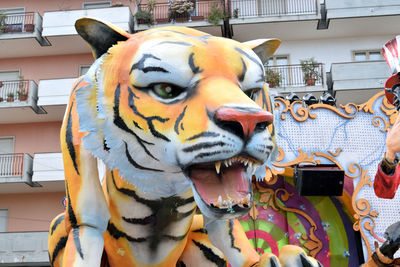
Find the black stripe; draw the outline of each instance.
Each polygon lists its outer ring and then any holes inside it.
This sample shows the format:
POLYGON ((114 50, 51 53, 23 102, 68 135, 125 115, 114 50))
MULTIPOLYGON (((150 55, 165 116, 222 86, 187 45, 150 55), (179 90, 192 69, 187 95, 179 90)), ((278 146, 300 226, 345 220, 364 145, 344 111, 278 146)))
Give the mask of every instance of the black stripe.
POLYGON ((109 222, 107 228, 107 230, 112 237, 116 239, 122 238, 126 238, 128 241, 133 242, 139 242, 137 243, 145 242, 146 240, 146 238, 135 238, 128 235, 117 228, 113 223, 109 222))
POLYGON ((175 41, 164 41, 162 42, 161 42, 153 46, 154 47, 164 44, 182 45, 183 46, 193 46, 195 45, 187 42, 175 41))
POLYGON ((76 159, 76 152, 73 143, 72 123, 71 114, 74 103, 75 102, 71 102, 71 106, 68 113, 68 119, 66 133, 65 140, 67 144, 68 149, 71 159, 72 159, 74 168, 78 175, 80 175, 77 164, 76 159))
POLYGON ((161 170, 150 168, 145 167, 140 165, 135 161, 134 160, 131 156, 128 150, 128 146, 126 142, 124 142, 125 146, 125 155, 126 155, 128 160, 130 164, 136 168, 141 170, 145 170, 157 172, 163 172, 165 171, 161 170))
POLYGON ((58 242, 53 251, 52 256, 50 260, 52 267, 54 262, 55 262, 56 258, 61 250, 65 248, 68 238, 68 236, 63 236, 65 237, 61 237, 58 242))
POLYGON ((142 198, 137 195, 135 191, 127 188, 122 188, 124 187, 119 188, 116 184, 115 180, 114 173, 115 172, 111 171, 111 176, 115 189, 121 193, 128 196, 132 198, 136 201, 145 205, 146 205, 151 209, 157 211, 163 206, 166 204, 170 204, 168 202, 172 203, 174 208, 176 209, 178 207, 194 202, 194 197, 186 198, 188 199, 183 199, 177 196, 173 196, 166 198, 161 198, 157 200, 149 200, 142 198))
POLYGON ((195 159, 200 158, 208 157, 224 153, 228 154, 233 152, 235 151, 229 150, 221 150, 223 151, 218 151, 208 152, 200 153, 194 157, 197 158, 195 159))
POLYGON ((128 104, 134 113, 136 115, 145 120, 146 120, 147 123, 150 131, 155 137, 160 138, 166 141, 170 142, 170 140, 165 136, 159 132, 154 128, 153 121, 155 120, 163 123, 170 120, 168 119, 170 118, 162 118, 158 116, 155 116, 147 117, 142 114, 137 110, 133 97, 132 98, 133 93, 130 87, 128 87, 129 99, 128 104))
POLYGON ((227 266, 227 265, 226 261, 217 255, 209 248, 203 244, 194 240, 192 240, 194 244, 198 247, 206 258, 210 261, 214 263, 219 267, 223 267, 227 266))
POLYGON ((84 258, 81 245, 80 241, 79 232, 79 228, 74 228, 72 229, 73 233, 73 237, 76 248, 81 258, 81 259, 85 259, 84 258))
POLYGON ((270 263, 271 267, 276 267, 280 266, 279 263, 278 263, 276 258, 275 257, 271 257, 270 259, 270 263))
POLYGON ((198 150, 209 148, 216 147, 216 146, 223 147, 227 145, 225 142, 220 141, 218 142, 207 142, 199 143, 189 147, 182 149, 183 152, 192 152, 198 150))
POLYGON ((61 216, 57 218, 57 219, 53 224, 51 228, 50 235, 52 235, 55 230, 60 223, 65 219, 65 215, 61 215, 61 216))
POLYGON ((208 233, 206 229, 205 228, 201 228, 199 229, 194 230, 191 232, 196 233, 200 233, 207 234, 208 233))
POLYGON ((164 69, 165 68, 157 67, 146 67, 142 69, 141 69, 144 73, 151 72, 161 72, 168 73, 170 72, 164 69))
MULTIPOLYGON (((141 70, 145 69, 144 64, 145 61, 149 58, 155 59, 161 61, 161 59, 151 54, 143 54, 143 55, 139 61, 137 63, 133 64, 130 70, 130 75, 132 71, 136 69, 141 70)), ((167 71, 163 69, 165 72, 169 72, 167 71)), ((149 71, 145 71, 143 72, 147 72, 149 71)))
POLYGON ((200 69, 199 66, 195 66, 194 61, 194 53, 192 52, 189 57, 189 62, 188 62, 191 69, 193 73, 193 74, 197 74, 202 72, 204 71, 200 69))
POLYGON ((234 242, 233 229, 233 220, 229 220, 229 234, 231 241, 231 246, 232 248, 237 250, 240 254, 241 253, 241 249, 240 248, 235 246, 234 242))
POLYGON ((300 255, 301 262, 303 267, 313 267, 313 266, 308 259, 307 259, 305 255, 301 254, 300 255))
POLYGON ((148 216, 143 218, 127 218, 123 216, 122 219, 126 222, 132 224, 137 224, 141 225, 154 224, 155 222, 155 216, 153 215, 148 216))
POLYGON ((186 141, 190 141, 203 137, 217 137, 221 135, 219 133, 211 132, 202 132, 202 133, 195 135, 187 139, 186 140, 186 141))
POLYGON ((142 139, 129 128, 128 127, 120 116, 119 113, 119 105, 120 89, 120 85, 118 85, 115 91, 114 108, 114 121, 113 121, 116 126, 122 130, 127 132, 133 135, 136 139, 139 144, 149 156, 156 160, 157 160, 148 150, 145 146, 144 144, 153 145, 155 144, 146 141, 142 139))
POLYGON ((247 67, 245 62, 242 57, 241 59, 243 67, 242 73, 241 74, 238 78, 240 82, 243 82, 247 71, 247 67))
POLYGON ((260 60, 258 60, 252 56, 251 56, 248 54, 243 50, 237 47, 235 47, 235 50, 239 52, 241 54, 248 58, 250 60, 257 64, 260 68, 262 73, 264 68, 259 61, 260 60))
POLYGON ((81 77, 78 81, 74 87, 71 92, 71 95, 75 93, 76 90, 83 80, 83 77, 81 77))
POLYGON ((107 145, 105 139, 103 139, 103 150, 107 151, 107 153, 110 149, 107 145))
POLYGON ((68 204, 67 206, 68 208, 68 217, 72 227, 77 227, 77 220, 74 212, 72 207, 70 198, 69 191, 68 183, 66 183, 66 188, 68 204))
POLYGON ((185 114, 187 107, 186 105, 183 110, 179 116, 178 117, 176 121, 174 127, 174 131, 175 129, 176 134, 179 134, 179 130, 178 126, 181 121, 183 118, 185 114))

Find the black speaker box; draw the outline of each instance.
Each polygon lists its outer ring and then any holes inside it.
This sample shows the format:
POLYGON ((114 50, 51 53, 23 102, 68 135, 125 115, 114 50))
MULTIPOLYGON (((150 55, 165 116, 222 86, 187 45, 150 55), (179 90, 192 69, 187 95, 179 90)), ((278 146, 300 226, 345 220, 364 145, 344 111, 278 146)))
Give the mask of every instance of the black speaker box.
POLYGON ((298 194, 302 196, 341 196, 343 192, 344 180, 344 170, 334 169, 332 167, 324 169, 323 167, 314 168, 310 167, 297 167, 297 165, 294 169, 294 182, 295 188, 298 194))

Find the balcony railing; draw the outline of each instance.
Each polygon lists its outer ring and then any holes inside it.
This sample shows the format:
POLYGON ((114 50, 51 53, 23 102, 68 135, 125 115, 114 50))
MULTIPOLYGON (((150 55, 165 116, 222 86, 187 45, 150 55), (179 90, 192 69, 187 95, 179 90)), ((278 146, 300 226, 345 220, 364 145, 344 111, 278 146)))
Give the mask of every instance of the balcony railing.
MULTIPOLYGON (((194 10, 189 14, 184 14, 180 15, 176 14, 171 14, 170 9, 170 3, 156 3, 153 9, 152 13, 152 17, 153 21, 146 21, 138 18, 138 24, 147 24, 158 23, 156 24, 165 23, 176 22, 199 21, 203 21, 207 19, 213 6, 219 7, 223 11, 223 5, 221 1, 196 1, 194 6, 194 10)), ((139 4, 138 9, 146 12, 150 12, 150 7, 146 4, 139 4)))
POLYGON ((26 12, 28 13, 8 14, 4 15, 4 19, 0 19, 0 32, 3 33, 13 33, 30 32, 34 32, 35 26, 35 13, 33 12, 26 12))
POLYGON ((30 81, 26 80, 15 80, 11 81, 0 81, 0 103, 3 102, 13 102, 17 101, 22 102, 28 101, 28 97, 30 92, 30 81))
POLYGON ((19 176, 23 176, 24 172, 24 154, 22 153, 16 153, 14 154, 0 154, 0 177, 8 177, 19 176))
POLYGON ((228 9, 231 18, 262 17, 263 16, 290 15, 317 14, 317 2, 314 0, 228 0, 228 9))
POLYGON ((312 74, 310 75, 305 74, 302 70, 301 65, 291 65, 269 66, 266 67, 267 81, 271 87, 289 87, 312 86, 323 86, 324 82, 323 75, 323 64, 319 63, 314 69, 312 74), (272 80, 275 82, 268 82, 272 80), (275 79, 272 78, 275 77, 275 79))

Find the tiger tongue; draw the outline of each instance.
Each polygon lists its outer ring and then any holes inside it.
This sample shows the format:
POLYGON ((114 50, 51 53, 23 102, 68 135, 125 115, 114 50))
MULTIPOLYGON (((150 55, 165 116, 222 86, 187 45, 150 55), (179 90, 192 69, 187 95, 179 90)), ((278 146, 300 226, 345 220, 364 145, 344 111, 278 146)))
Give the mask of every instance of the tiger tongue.
POLYGON ((193 182, 197 191, 204 201, 209 204, 218 202, 219 195, 221 196, 223 201, 227 201, 231 200, 235 202, 240 202, 249 192, 249 183, 246 177, 243 165, 239 164, 227 168, 223 168, 218 176, 214 168, 201 168, 191 167, 190 178, 193 182))

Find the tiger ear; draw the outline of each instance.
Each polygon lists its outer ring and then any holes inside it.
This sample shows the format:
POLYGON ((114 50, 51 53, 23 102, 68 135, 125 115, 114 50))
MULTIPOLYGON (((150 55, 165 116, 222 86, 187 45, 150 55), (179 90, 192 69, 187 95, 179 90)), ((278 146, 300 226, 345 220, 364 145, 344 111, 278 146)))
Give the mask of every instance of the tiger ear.
POLYGON ((119 41, 125 41, 129 38, 130 34, 123 30, 113 25, 91 18, 81 18, 76 21, 75 26, 76 30, 81 37, 88 43, 92 50, 93 55, 96 59, 108 51, 108 49, 119 41))
POLYGON ((247 46, 253 50, 258 56, 261 60, 263 64, 265 64, 270 56, 272 56, 279 46, 281 42, 281 40, 274 38, 270 38, 272 39, 260 39, 244 42, 243 44, 247 46))

